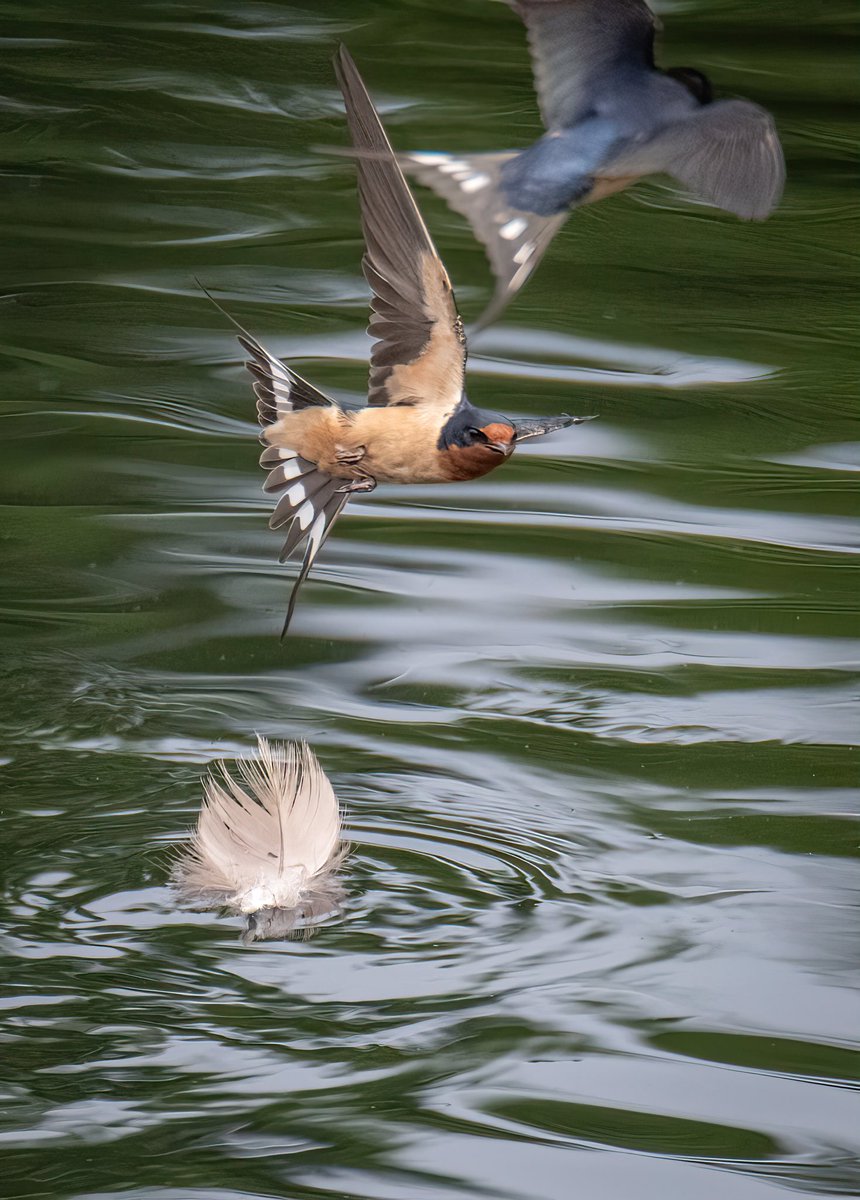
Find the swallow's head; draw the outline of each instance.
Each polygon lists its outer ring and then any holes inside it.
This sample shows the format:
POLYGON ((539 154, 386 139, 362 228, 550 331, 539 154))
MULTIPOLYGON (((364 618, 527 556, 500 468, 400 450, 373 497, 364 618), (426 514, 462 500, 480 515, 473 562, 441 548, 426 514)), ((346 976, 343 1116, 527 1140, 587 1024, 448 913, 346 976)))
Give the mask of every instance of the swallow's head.
POLYGON ((516 429, 512 421, 501 415, 478 409, 467 402, 461 404, 449 418, 442 430, 439 442, 439 449, 459 448, 485 451, 489 454, 506 457, 513 452, 516 436, 516 429))
POLYGON ((452 464, 457 463, 459 477, 466 478, 486 474, 507 459, 512 453, 516 444, 516 428, 510 420, 500 415, 477 409, 467 403, 462 405, 453 413, 442 430, 438 445, 439 450, 447 452, 452 464))
POLYGON ((487 420, 488 414, 480 413, 481 424, 476 423, 468 426, 464 432, 465 444, 483 451, 491 455, 509 456, 515 448, 516 432, 515 427, 504 418, 492 416, 487 420))
POLYGON ((680 67, 670 69, 665 73, 679 82, 703 105, 711 103, 714 97, 711 83, 708 77, 696 69, 689 67, 680 67))

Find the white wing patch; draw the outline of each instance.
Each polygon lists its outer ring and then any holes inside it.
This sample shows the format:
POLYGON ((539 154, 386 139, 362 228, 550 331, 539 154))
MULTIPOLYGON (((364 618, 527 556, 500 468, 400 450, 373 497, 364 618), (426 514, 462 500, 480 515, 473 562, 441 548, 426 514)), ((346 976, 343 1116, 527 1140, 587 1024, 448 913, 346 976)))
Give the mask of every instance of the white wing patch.
POLYGON ((478 173, 470 175, 461 181, 461 187, 464 192, 471 194, 476 192, 487 186, 491 181, 489 176, 483 173, 478 173))
POLYGON ((527 229, 527 222, 524 218, 516 217, 503 224, 499 231, 500 236, 507 240, 515 240, 527 229))
POLYGON ((444 153, 417 152, 407 156, 408 160, 418 165, 437 167, 440 172, 451 177, 458 184, 464 193, 472 194, 486 187, 492 182, 490 176, 483 171, 477 169, 468 161, 444 153))

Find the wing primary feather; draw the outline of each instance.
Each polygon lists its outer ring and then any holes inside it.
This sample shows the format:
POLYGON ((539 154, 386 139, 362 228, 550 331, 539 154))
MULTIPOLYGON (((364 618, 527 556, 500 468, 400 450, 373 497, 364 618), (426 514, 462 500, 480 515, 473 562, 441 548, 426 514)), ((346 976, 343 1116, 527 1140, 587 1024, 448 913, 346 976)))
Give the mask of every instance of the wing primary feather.
MULTIPOLYGON (((496 279, 496 286, 491 301, 469 330, 474 334, 496 320, 534 272, 551 241, 569 215, 568 210, 548 217, 513 208, 505 195, 501 180, 502 167, 515 156, 514 152, 457 155, 448 153, 416 151, 396 155, 404 172, 443 198, 453 210, 468 220, 476 237, 483 245, 496 279)), ((373 333, 380 338, 373 361, 381 367, 395 364, 403 358, 403 346, 391 335, 397 331, 396 320, 388 319, 384 325, 381 312, 373 318, 373 333)), ((371 263, 365 262, 365 275, 379 301, 396 311, 398 301, 396 293, 371 263)), ((376 151, 360 151, 353 148, 348 156, 376 159, 387 157, 376 151)))
POLYGON ((427 404, 451 410, 459 401, 463 391, 466 345, 450 282, 363 81, 348 51, 341 45, 335 58, 335 71, 343 95, 348 125, 354 146, 362 224, 366 248, 362 269, 373 293, 369 331, 373 341, 368 397, 371 406, 391 404, 427 404))
POLYGON ((347 852, 341 841, 341 812, 332 786, 311 749, 304 743, 275 744, 259 736, 256 756, 235 763, 232 772, 224 762, 217 763, 204 780, 204 799, 190 843, 173 866, 170 879, 181 904, 196 908, 225 908, 246 918, 244 941, 289 936, 340 910, 344 893, 336 874, 347 852))
POLYGON ((420 183, 429 187, 444 199, 453 210, 466 217, 476 237, 483 245, 497 282, 491 301, 469 332, 477 332, 497 319, 533 273, 554 236, 569 215, 567 210, 547 217, 513 208, 506 197, 500 174, 504 165, 514 157, 514 153, 482 153, 466 155, 424 152, 414 152, 399 156, 404 169, 420 183))
POLYGON ((743 219, 761 220, 768 216, 779 201, 785 181, 785 164, 779 137, 771 113, 752 102, 739 99, 725 99, 702 106, 691 115, 667 126, 641 147, 634 147, 612 161, 607 170, 608 175, 637 175, 666 172, 692 194, 743 219))
POLYGON ((512 423, 516 431, 517 444, 536 437, 541 437, 561 429, 580 424, 596 419, 595 415, 580 417, 562 413, 560 416, 528 419, 513 419, 512 423))

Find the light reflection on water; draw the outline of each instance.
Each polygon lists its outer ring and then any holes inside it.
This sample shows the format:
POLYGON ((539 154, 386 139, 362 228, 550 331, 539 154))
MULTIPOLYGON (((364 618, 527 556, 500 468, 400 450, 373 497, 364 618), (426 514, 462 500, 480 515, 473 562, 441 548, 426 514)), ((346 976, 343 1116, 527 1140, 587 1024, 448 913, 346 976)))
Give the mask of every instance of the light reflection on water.
MULTIPOLYGON (((524 144, 537 125, 520 27, 500 4, 332 4, 323 15, 273 4, 149 5, 131 12, 41 0, 12 10, 4 97, 3 478, 5 512, 2 807, 6 818, 2 936, 10 986, 2 1000, 5 1171, 9 1197, 235 1200, 242 1196, 566 1200, 571 1196, 744 1200, 857 1193, 856 868, 857 468, 860 454, 847 289, 853 213, 849 198, 847 6, 662 4, 672 54, 775 110, 788 148, 790 183, 783 208, 764 226, 736 224, 651 184, 572 219, 504 323, 474 341, 469 388, 475 400, 512 414, 597 413, 600 420, 523 449, 503 473, 470 486, 384 490, 350 506, 305 593, 289 643, 276 642, 288 584, 261 493, 250 394, 232 332, 193 284, 196 275, 269 345, 343 399, 362 395, 368 346, 352 166, 313 151, 344 140, 328 58, 337 39, 350 43, 401 147, 524 144), (172 847, 193 822, 204 764, 248 750, 255 734, 309 738, 338 788, 352 841, 348 911, 307 942, 239 947, 237 922, 177 911, 165 886, 172 847)), ((460 221, 421 194, 468 319, 487 299, 487 264, 460 221)))

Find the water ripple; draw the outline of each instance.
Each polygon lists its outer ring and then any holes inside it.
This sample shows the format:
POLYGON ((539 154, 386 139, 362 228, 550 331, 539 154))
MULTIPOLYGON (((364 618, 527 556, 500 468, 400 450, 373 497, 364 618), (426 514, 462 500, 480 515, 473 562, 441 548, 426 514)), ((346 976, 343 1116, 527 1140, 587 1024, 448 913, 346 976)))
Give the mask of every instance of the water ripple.
MULTIPOLYGON (((353 164, 313 150, 344 138, 330 55, 341 36, 354 50, 398 145, 472 149, 525 144, 539 132, 528 52, 516 14, 489 3, 290 7, 259 0, 123 7, 33 0, 6 20, 3 311, 0 499, 4 507, 0 726, 4 851, 0 922, 9 980, 1 1003, 4 1181, 9 1197, 84 1200, 532 1199, 693 1197, 710 1200, 858 1194, 857 898, 856 717, 858 543, 853 486, 860 457, 850 325, 852 240, 849 7, 674 4, 664 14, 665 61, 702 63, 719 87, 774 109, 790 165, 785 201, 767 223, 743 223, 650 183, 575 214, 502 325, 473 338, 469 388, 475 402, 510 415, 572 411, 601 419, 521 450, 505 471, 468 486, 389 490, 349 506, 304 591, 289 641, 276 641, 289 587, 261 491, 251 393, 233 331, 197 289, 198 277, 264 342, 340 399, 364 400, 369 342, 353 164), (207 765, 251 750, 255 732, 312 742, 343 803, 350 842, 346 909, 308 941, 242 946, 235 917, 178 909, 166 883, 172 856, 194 822, 207 765)), ((464 223, 423 190, 419 199, 468 318, 487 300, 488 264, 464 223)))

